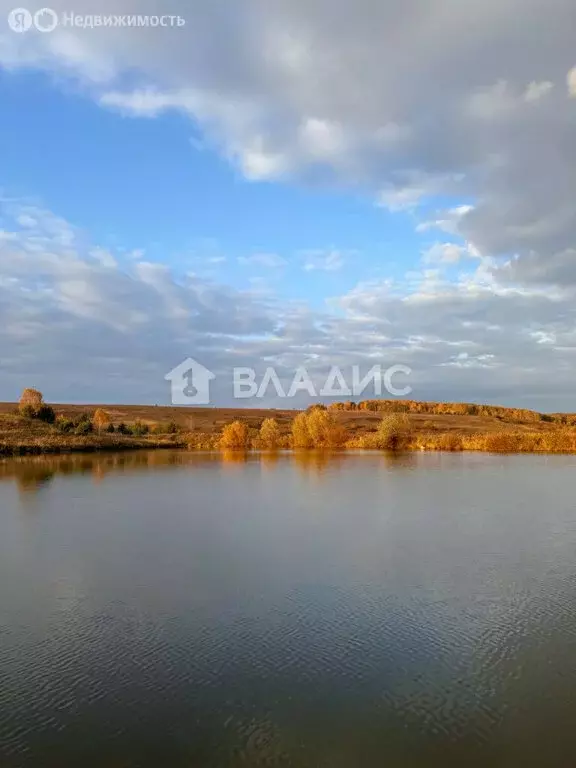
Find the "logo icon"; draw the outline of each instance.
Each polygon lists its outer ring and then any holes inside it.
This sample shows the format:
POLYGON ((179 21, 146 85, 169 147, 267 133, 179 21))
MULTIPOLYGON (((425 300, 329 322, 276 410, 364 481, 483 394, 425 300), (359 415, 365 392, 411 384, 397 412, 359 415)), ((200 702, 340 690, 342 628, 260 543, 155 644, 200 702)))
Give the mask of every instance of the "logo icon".
POLYGON ((210 370, 192 358, 188 358, 166 375, 165 379, 171 382, 171 399, 173 405, 208 405, 210 401, 210 382, 216 378, 210 370))
POLYGON ((34 25, 39 32, 46 33, 54 31, 58 25, 58 15, 52 8, 42 8, 34 14, 34 25))
POLYGON ((8 15, 8 24, 11 30, 17 33, 23 33, 29 30, 33 23, 33 18, 31 13, 25 8, 15 8, 8 15))

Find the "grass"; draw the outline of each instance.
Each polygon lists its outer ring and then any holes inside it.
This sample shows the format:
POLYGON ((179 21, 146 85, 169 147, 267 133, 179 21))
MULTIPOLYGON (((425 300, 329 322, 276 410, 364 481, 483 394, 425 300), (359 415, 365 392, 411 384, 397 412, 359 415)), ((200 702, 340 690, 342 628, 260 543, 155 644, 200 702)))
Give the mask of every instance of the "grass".
POLYGON ((184 443, 178 440, 172 435, 155 435, 144 437, 136 437, 132 435, 90 433, 86 435, 62 434, 57 427, 35 420, 13 415, 1 414, 0 419, 0 456, 13 456, 34 455, 48 453, 62 453, 133 450, 140 449, 183 447, 184 443))
POLYGON ((576 453, 576 428, 571 414, 540 415, 537 419, 534 412, 483 406, 466 407, 456 414, 455 404, 445 404, 444 412, 441 404, 415 404, 408 412, 387 410, 389 401, 378 410, 343 407, 313 407, 304 412, 284 410, 195 408, 183 408, 152 406, 104 406, 106 415, 117 430, 110 435, 103 427, 88 434, 62 433, 63 420, 77 422, 83 412, 93 415, 101 406, 53 406, 57 419, 54 425, 17 415, 15 404, 0 404, 0 455, 6 456, 164 448, 186 448, 190 450, 230 450, 343 449, 445 451, 465 451, 552 453, 576 453), (129 434, 118 433, 119 424, 125 424, 129 434))

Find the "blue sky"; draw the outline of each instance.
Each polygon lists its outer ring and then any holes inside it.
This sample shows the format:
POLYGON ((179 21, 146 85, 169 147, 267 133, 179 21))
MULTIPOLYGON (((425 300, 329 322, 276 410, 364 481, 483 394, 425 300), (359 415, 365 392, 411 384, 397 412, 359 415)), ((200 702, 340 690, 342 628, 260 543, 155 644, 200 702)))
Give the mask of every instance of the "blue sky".
MULTIPOLYGON (((320 378, 334 365, 405 364, 412 368, 414 396, 423 399, 477 400, 576 410, 571 394, 576 346, 574 307, 576 227, 573 130, 576 126, 576 63, 569 33, 570 3, 562 0, 551 14, 538 0, 529 0, 535 24, 519 21, 520 0, 468 3, 465 10, 434 0, 428 5, 361 0, 357 8, 338 3, 329 14, 322 0, 270 5, 240 1, 235 5, 235 24, 226 23, 226 3, 174 3, 187 22, 182 29, 72 29, 60 24, 52 33, 17 33, 0 26, 0 312, 3 359, 0 399, 15 399, 22 386, 37 384, 51 400, 166 402, 165 371, 190 354, 223 373, 239 361, 256 367, 271 360, 288 379, 296 366, 306 365, 320 378)), ((132 13, 137 5, 126 0, 120 10, 104 2, 101 13, 132 13)), ((159 13, 156 0, 145 0, 138 13, 159 13)), ((91 13, 80 1, 76 13, 91 13)))
MULTIPOLYGON (((400 215, 377 205, 369 189, 340 187, 326 184, 319 186, 247 179, 204 140, 199 129, 181 116, 169 114, 152 119, 132 119, 100 107, 71 87, 63 87, 46 74, 26 72, 4 74, 0 81, 0 97, 5 115, 0 127, 4 159, 2 171, 5 195, 25 200, 37 200, 87 232, 92 239, 106 246, 145 250, 148 257, 173 266, 176 271, 196 270, 214 275, 221 274, 232 285, 245 288, 253 277, 279 280, 278 289, 287 296, 309 300, 319 308, 327 298, 353 287, 360 279, 399 278, 409 269, 418 268, 420 252, 434 242, 429 233, 420 236, 415 230, 415 214, 409 210, 400 215), (238 263, 260 254, 276 254, 287 264, 274 278, 258 263, 238 263), (337 252, 342 257, 333 261, 337 268, 301 270, 313 251, 319 264, 323 253, 337 252), (32 117, 41 113, 41 122, 32 117)), ((427 216, 424 208, 418 217, 427 216)))

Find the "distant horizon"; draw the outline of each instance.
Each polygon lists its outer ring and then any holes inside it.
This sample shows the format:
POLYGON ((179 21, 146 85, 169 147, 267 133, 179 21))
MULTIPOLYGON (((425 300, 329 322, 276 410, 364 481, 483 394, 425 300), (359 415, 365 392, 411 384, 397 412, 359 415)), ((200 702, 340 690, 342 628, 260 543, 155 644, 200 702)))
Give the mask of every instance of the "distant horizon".
MULTIPOLYGON (((372 397, 358 399, 350 398, 323 400, 311 400, 305 403, 297 405, 285 405, 251 404, 241 405, 239 400, 231 404, 189 405, 180 405, 169 403, 150 403, 108 402, 58 401, 45 398, 46 403, 56 408, 60 407, 95 408, 103 407, 114 408, 154 408, 190 410, 257 411, 301 411, 316 405, 327 406, 334 404, 349 402, 359 403, 369 401, 380 401, 399 404, 410 402, 425 404, 450 405, 463 405, 498 408, 509 410, 525 411, 545 415, 575 415, 576 411, 542 410, 516 405, 507 405, 497 402, 480 402, 469 400, 431 400, 416 398, 376 398, 372 397)), ((0 408, 5 407, 17 408, 18 399, 15 400, 0 400, 0 408)))

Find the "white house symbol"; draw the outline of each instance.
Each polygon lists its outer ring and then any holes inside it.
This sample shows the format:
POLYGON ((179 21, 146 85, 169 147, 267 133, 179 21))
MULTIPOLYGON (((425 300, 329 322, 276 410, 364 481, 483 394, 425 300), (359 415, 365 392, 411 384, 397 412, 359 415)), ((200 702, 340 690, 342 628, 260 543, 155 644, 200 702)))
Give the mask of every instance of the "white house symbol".
POLYGON ((210 382, 216 378, 210 370, 192 358, 188 358, 166 375, 165 379, 171 382, 171 397, 173 405, 208 405, 210 401, 210 382))

